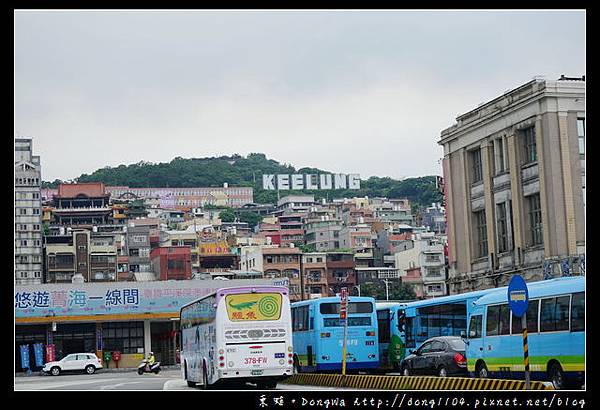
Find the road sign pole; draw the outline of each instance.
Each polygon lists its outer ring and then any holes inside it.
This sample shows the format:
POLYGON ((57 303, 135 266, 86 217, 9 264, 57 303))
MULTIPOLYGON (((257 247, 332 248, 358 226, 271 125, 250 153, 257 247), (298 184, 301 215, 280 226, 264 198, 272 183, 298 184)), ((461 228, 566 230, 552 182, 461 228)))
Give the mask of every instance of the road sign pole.
POLYGON ((525 381, 526 382, 525 387, 526 391, 530 389, 530 382, 529 361, 528 344, 527 335, 528 337, 526 314, 521 316, 522 328, 523 343, 524 357, 525 381))
POLYGON ((344 334, 343 339, 342 360, 342 375, 344 375, 345 377, 346 371, 346 365, 347 345, 347 319, 345 319, 344 322, 344 334))
POLYGON ((341 288, 340 299, 340 320, 344 320, 344 326, 342 346, 342 375, 345 376, 346 372, 346 366, 347 344, 347 327, 348 323, 347 314, 347 288, 341 288))
POLYGON ((530 390, 529 358, 527 335, 527 312, 529 299, 529 295, 527 285, 523 278, 519 275, 514 275, 511 279, 508 288, 507 296, 509 307, 514 317, 521 317, 523 344, 524 370, 525 376, 525 388, 530 390))

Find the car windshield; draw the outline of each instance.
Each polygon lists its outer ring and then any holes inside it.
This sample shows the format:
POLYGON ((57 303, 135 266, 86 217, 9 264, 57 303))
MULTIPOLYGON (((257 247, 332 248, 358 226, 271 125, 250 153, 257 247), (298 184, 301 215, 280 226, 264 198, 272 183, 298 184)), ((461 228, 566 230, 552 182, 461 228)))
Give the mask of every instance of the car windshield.
POLYGON ((452 348, 452 349, 460 351, 464 351, 466 350, 464 341, 460 339, 449 339, 448 342, 452 348))

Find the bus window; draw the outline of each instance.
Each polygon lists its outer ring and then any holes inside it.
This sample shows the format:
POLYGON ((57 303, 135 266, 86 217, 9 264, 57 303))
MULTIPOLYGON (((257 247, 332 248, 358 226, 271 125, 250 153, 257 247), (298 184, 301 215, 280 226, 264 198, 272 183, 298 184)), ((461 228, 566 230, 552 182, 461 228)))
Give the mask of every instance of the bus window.
MULTIPOLYGON (((363 313, 373 313, 373 304, 370 302, 352 302, 348 304, 347 312, 348 314, 363 313)), ((320 306, 320 314, 340 314, 340 303, 322 303, 320 306)))
POLYGON ((540 327, 540 331, 543 332, 554 331, 555 329, 554 315, 556 302, 556 298, 541 299, 540 327))
POLYGON ((499 322, 500 306, 496 304, 496 306, 487 306, 486 327, 486 335, 491 336, 498 335, 499 322))
POLYGON ((303 331, 308 330, 308 306, 303 306, 292 309, 292 331, 303 331))
POLYGON ((568 320, 569 316, 569 302, 570 296, 562 296, 560 297, 543 299, 541 302, 540 332, 559 331, 569 330, 569 324, 568 320))
POLYGON ((406 337, 406 341, 405 343, 407 348, 414 348, 416 344, 415 342, 414 333, 414 318, 410 317, 406 317, 406 331, 405 333, 406 337))
POLYGON ((584 292, 580 292, 572 295, 571 312, 571 331, 581 331, 585 330, 585 299, 584 292))
POLYGON ((510 309, 507 303, 502 305, 500 305, 499 320, 499 334, 502 335, 506 335, 510 334, 510 327, 509 323, 510 317, 510 309))
MULTIPOLYGON (((528 306, 526 314, 527 320, 527 327, 528 333, 538 333, 538 318, 539 300, 530 300, 528 306)), ((518 318, 512 315, 512 334, 522 334, 521 318, 518 318)))
POLYGON ((377 316, 379 336, 379 343, 389 343, 390 339, 390 309, 377 310, 377 316))
POLYGON ((555 320, 556 326, 556 330, 559 331, 569 330, 569 314, 570 296, 560 296, 562 297, 557 297, 556 302, 555 320))
POLYGON ((482 315, 472 315, 471 318, 469 326, 469 338, 481 338, 482 328, 482 315))

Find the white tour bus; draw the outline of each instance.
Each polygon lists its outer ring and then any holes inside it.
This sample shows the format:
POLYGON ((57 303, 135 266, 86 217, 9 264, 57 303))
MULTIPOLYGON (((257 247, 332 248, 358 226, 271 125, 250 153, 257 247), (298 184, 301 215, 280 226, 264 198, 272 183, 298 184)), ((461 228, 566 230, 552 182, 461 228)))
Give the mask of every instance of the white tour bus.
POLYGON ((218 381, 254 382, 260 388, 274 388, 278 382, 293 374, 293 358, 291 315, 288 289, 284 286, 251 286, 223 288, 182 307, 180 314, 181 336, 181 363, 182 375, 190 387, 201 384, 207 389, 218 381))

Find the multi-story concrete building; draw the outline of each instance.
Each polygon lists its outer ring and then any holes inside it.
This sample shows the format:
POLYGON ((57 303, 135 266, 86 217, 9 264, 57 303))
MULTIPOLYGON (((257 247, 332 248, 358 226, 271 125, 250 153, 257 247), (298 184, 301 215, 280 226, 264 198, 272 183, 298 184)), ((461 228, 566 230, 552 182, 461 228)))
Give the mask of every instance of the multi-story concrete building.
POLYGON ((340 231, 342 228, 342 221, 329 214, 321 215, 316 214, 304 220, 304 228, 306 245, 313 245, 316 251, 321 252, 340 248, 340 231))
POLYGON ((33 155, 32 139, 26 138, 17 138, 15 142, 15 162, 14 166, 15 184, 15 283, 25 285, 42 283, 43 262, 42 241, 42 217, 41 194, 41 170, 40 157, 33 155))
POLYGON ((533 80, 490 101, 458 117, 455 125, 441 132, 439 144, 444 146, 444 175, 447 209, 451 293, 506 285, 514 273, 520 273, 529 281, 551 277, 554 265, 560 273, 560 261, 572 274, 585 252, 585 79, 567 79, 562 77, 558 81, 533 80))
POLYGON ((282 246, 289 246, 292 244, 300 245, 304 243, 303 214, 297 213, 289 213, 278 217, 278 221, 280 228, 281 237, 280 242, 282 246))
POLYGON ((68 283, 72 282, 74 275, 80 275, 85 282, 100 281, 117 281, 117 249, 115 233, 103 233, 80 229, 69 229, 61 234, 45 237, 46 269, 46 282, 53 283, 68 283))
POLYGON ((357 280, 355 270, 355 262, 353 252, 328 252, 326 255, 327 279, 330 295, 334 295, 340 293, 342 287, 348 288, 349 293, 357 284, 357 280))
POLYGON ((146 225, 136 226, 132 223, 127 228, 126 241, 129 271, 133 277, 138 273, 146 273, 152 271, 150 256, 151 249, 150 240, 150 226, 146 225))
POLYGON ((277 205, 277 210, 281 212, 291 212, 295 213, 300 212, 308 212, 313 205, 314 207, 315 201, 314 196, 310 195, 292 195, 290 196, 285 196, 278 200, 277 205))
POLYGON ((304 299, 310 299, 324 297, 329 295, 327 277, 326 253, 320 252, 311 252, 302 255, 302 267, 304 279, 304 299))
POLYGON ((413 276, 417 273, 412 270, 419 268, 419 272, 424 290, 424 297, 433 297, 442 296, 447 294, 446 280, 446 267, 443 240, 432 232, 414 234, 412 247, 401 248, 395 253, 396 267, 399 271, 402 278, 408 275, 409 270, 413 276))
POLYGON ((170 280, 182 280, 191 279, 192 275, 191 264, 191 256, 190 247, 186 246, 170 246, 168 247, 160 247, 153 249, 150 253, 151 268, 156 278, 163 281, 170 280))

